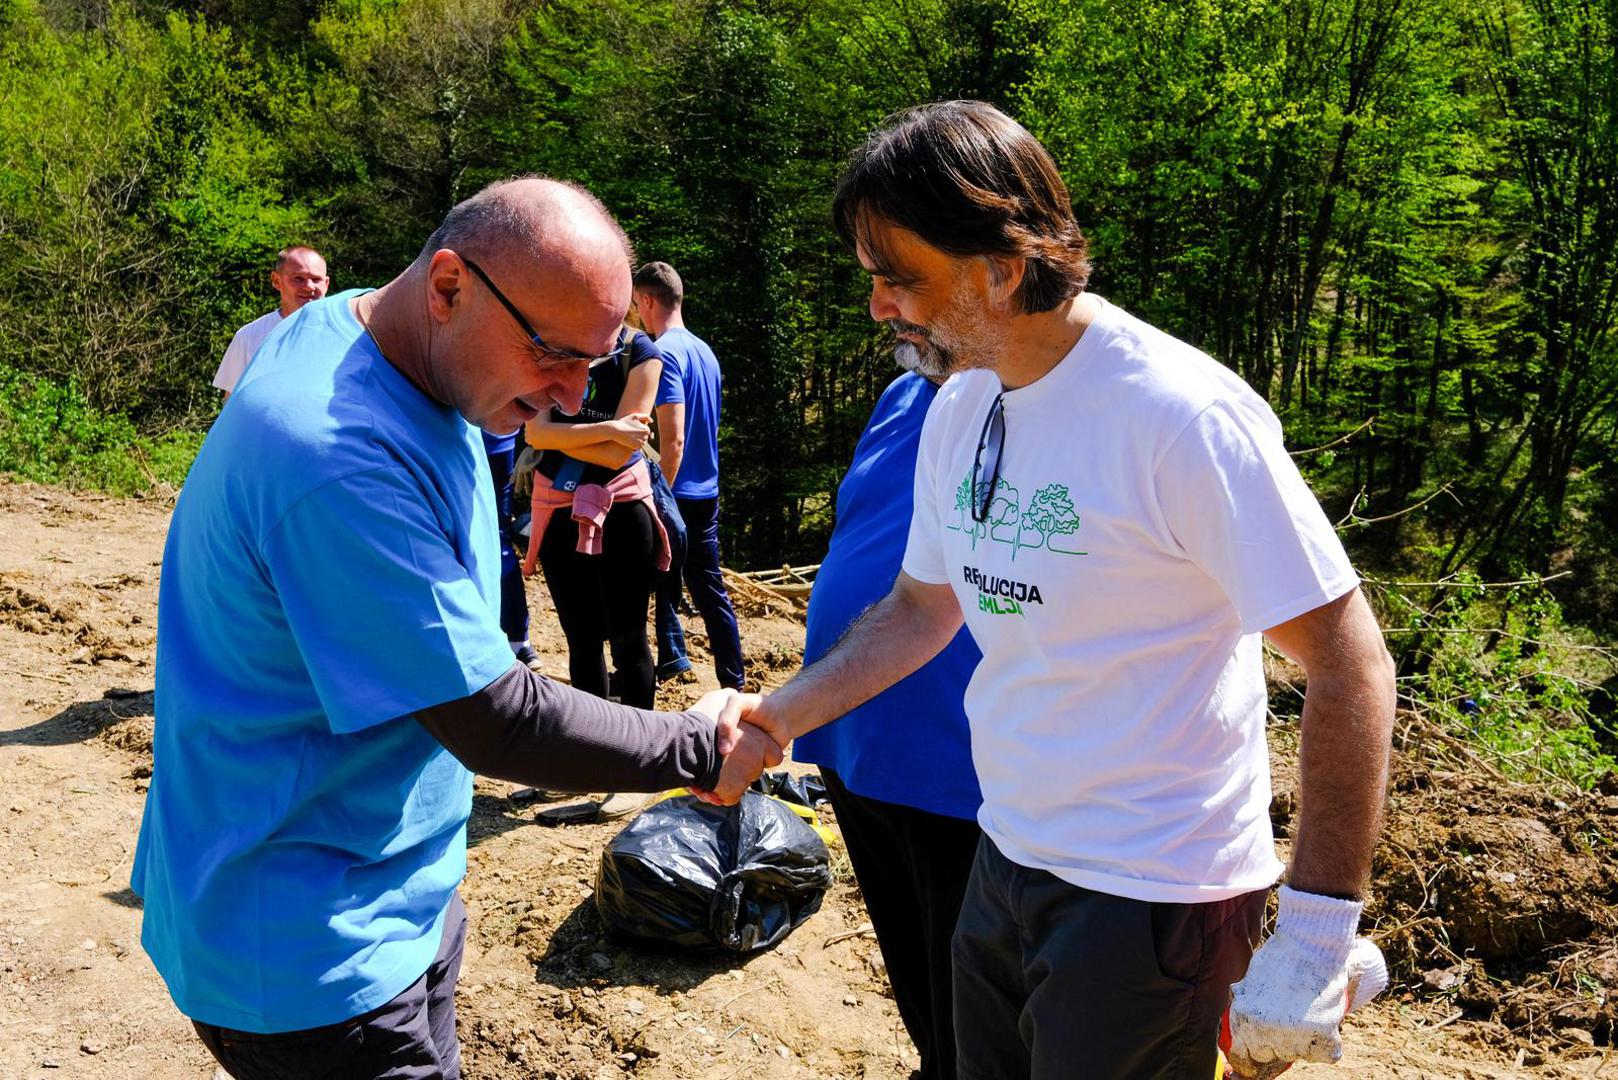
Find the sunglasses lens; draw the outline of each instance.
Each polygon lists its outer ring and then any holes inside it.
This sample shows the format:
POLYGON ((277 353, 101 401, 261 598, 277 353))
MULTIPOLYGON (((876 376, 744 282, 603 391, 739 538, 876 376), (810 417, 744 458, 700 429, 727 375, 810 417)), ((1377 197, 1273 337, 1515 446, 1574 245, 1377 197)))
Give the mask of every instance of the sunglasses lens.
POLYGON ((991 407, 979 445, 972 476, 974 520, 980 523, 987 520, 992 506, 999 473, 999 461, 1004 439, 1004 416, 1002 400, 998 396, 991 407))

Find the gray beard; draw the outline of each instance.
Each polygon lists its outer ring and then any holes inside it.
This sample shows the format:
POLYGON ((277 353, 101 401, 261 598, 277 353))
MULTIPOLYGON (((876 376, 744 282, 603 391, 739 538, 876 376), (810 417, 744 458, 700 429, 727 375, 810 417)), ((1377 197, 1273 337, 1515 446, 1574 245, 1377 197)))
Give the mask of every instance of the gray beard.
POLYGON ((894 353, 894 358, 897 364, 906 372, 920 372, 925 365, 919 349, 911 342, 901 341, 896 343, 894 353))

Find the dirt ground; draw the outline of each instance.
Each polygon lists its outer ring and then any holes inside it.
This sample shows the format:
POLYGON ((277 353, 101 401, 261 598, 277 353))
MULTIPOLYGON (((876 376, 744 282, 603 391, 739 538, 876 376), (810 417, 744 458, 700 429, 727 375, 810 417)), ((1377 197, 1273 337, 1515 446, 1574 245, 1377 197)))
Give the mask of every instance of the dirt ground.
MULTIPOLYGON (((140 905, 126 883, 150 765, 154 625, 159 567, 169 508, 162 503, 88 497, 0 480, 0 1077, 205 1078, 213 1067, 139 947, 140 905)), ((468 1077, 476 1079, 644 1077, 905 1078, 917 1062, 895 1012, 857 890, 834 847, 835 886, 822 908, 777 949, 743 960, 652 953, 607 939, 590 899, 596 861, 618 824, 545 827, 533 822, 540 801, 512 798, 514 785, 478 781, 471 830, 470 868, 463 890, 472 925, 457 1004, 468 1077)), ((1398 771, 1372 911, 1399 978, 1383 1000, 1350 1022, 1345 1060, 1337 1067, 1298 1067, 1289 1076, 1395 1078, 1618 1077, 1611 1053, 1618 960, 1613 903, 1618 902, 1618 792, 1559 798, 1498 782, 1479 768, 1445 772, 1404 760, 1398 771)), ((796 666, 803 630, 790 616, 755 610, 742 629, 752 663, 778 682, 796 666)), ((565 670, 563 651, 540 586, 531 588, 538 644, 554 671, 565 670)), ((1276 820, 1283 838, 1290 818, 1288 748, 1278 744, 1276 820)), ((710 670, 672 692, 671 705, 713 685, 710 670)))

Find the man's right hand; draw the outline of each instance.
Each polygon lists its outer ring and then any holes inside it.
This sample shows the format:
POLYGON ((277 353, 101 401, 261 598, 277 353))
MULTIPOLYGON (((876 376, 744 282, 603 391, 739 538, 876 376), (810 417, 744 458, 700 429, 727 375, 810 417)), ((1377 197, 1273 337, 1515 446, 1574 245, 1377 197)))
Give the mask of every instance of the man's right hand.
POLYGON ((726 690, 706 695, 694 708, 716 716, 716 748, 724 757, 720 777, 712 791, 693 789, 693 793, 705 801, 718 805, 731 805, 739 801, 748 788, 766 769, 781 764, 786 746, 750 721, 764 699, 759 695, 726 690))
MULTIPOLYGON (((767 734, 781 750, 785 750, 794 737, 789 718, 775 695, 767 696, 756 694, 739 694, 736 705, 739 720, 767 734)), ((729 752, 722 740, 719 750, 723 753, 729 752)))

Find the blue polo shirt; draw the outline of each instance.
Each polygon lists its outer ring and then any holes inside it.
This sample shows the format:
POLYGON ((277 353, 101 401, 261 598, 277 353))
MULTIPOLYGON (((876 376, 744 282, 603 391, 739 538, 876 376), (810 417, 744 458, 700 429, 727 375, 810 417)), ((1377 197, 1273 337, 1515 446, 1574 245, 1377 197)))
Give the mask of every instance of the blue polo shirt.
MULTIPOLYGON (((825 765, 835 770, 852 793, 957 818, 975 819, 982 799, 970 754, 970 741, 963 703, 965 689, 981 655, 964 627, 942 653, 915 673, 839 719, 794 741, 793 760, 825 765)), ((894 381, 884 393, 856 447, 854 459, 838 490, 836 526, 809 601, 805 664, 823 657, 859 615, 889 592, 902 564, 912 514, 915 464, 922 425, 937 388, 921 376, 907 373, 894 381)))
POLYGON ((716 499, 719 493, 718 438, 722 384, 720 368, 711 347, 684 327, 669 328, 655 341, 664 358, 666 375, 671 368, 678 371, 679 381, 665 379, 660 385, 656 404, 681 403, 685 404, 685 440, 683 457, 672 487, 677 499, 716 499))
POLYGON ((265 342, 207 437, 175 508, 165 548, 159 599, 154 765, 130 883, 144 899, 142 942, 183 1014, 210 1024, 267 1034, 339 1022, 384 1004, 423 974, 439 948, 444 911, 463 875, 473 778, 410 714, 484 688, 514 662, 498 623, 500 558, 492 484, 481 438, 455 411, 428 398, 387 362, 350 312, 351 292, 302 307, 265 342))

